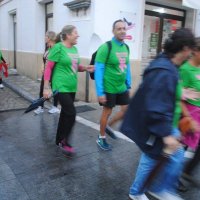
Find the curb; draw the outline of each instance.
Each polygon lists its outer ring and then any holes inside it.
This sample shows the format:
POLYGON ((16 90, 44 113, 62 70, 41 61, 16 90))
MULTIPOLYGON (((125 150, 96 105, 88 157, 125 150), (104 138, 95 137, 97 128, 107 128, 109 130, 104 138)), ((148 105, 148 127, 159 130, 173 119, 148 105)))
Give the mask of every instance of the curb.
POLYGON ((6 86, 15 92, 19 95, 24 98, 30 102, 32 102, 35 98, 32 97, 29 93, 25 91, 20 88, 15 87, 13 84, 11 84, 8 82, 4 80, 3 81, 4 85, 6 86))

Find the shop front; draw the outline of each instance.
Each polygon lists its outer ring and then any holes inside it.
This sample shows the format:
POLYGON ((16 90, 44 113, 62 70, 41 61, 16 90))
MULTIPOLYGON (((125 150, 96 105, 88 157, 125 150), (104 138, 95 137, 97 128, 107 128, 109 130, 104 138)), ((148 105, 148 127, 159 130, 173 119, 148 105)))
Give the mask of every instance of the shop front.
POLYGON ((146 3, 145 8, 144 26, 143 37, 143 51, 142 56, 144 60, 148 60, 154 58, 161 50, 162 52, 162 46, 166 38, 173 32, 177 29, 185 26, 186 11, 181 9, 171 7, 157 4, 153 3, 146 3))

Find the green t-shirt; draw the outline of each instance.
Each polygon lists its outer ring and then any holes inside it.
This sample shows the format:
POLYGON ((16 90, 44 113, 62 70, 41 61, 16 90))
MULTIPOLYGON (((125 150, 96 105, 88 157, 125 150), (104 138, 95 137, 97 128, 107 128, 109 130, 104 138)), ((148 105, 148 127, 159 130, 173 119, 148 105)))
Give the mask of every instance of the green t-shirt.
MULTIPOLYGON (((183 87, 186 88, 190 88, 195 89, 195 90, 200 92, 200 67, 198 67, 192 66, 188 61, 181 66, 179 70, 180 72, 180 77, 182 81, 183 87)), ((200 98, 195 100, 189 100, 188 98, 187 102, 191 104, 196 106, 200 106, 200 98)))
POLYGON ((101 46, 98 50, 95 61, 96 62, 105 63, 104 80, 104 91, 110 93, 114 94, 121 93, 127 90, 125 80, 126 82, 127 65, 129 62, 129 52, 125 44, 120 44, 122 45, 117 44, 116 42, 112 40, 111 42, 112 47, 109 58, 108 59, 106 63, 106 61, 108 53, 108 46, 106 43, 101 46))
POLYGON ((2 61, 2 52, 0 50, 0 64, 2 61))
POLYGON ((182 89, 182 83, 183 82, 179 81, 176 88, 176 96, 175 109, 173 119, 173 128, 177 128, 178 126, 182 111, 181 105, 182 89))
POLYGON ((56 63, 53 70, 52 79, 52 87, 53 91, 57 90, 60 92, 76 92, 77 90, 77 74, 79 62, 79 57, 78 52, 76 47, 68 48, 61 43, 63 42, 60 42, 56 44, 50 49, 48 56, 48 60, 56 63))

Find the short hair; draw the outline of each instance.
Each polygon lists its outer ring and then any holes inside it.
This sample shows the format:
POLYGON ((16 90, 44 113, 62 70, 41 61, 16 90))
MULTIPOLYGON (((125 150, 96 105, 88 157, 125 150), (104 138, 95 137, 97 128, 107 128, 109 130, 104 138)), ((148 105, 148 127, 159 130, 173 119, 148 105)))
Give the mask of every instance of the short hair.
POLYGON ((123 23, 125 22, 121 19, 119 19, 115 21, 114 22, 112 26, 113 30, 114 30, 115 27, 118 22, 123 22, 123 23))
POLYGON ((163 48, 164 48, 164 52, 170 57, 172 57, 177 53, 183 50, 184 46, 185 47, 193 48, 195 45, 195 39, 193 34, 191 30, 186 28, 181 28, 179 29, 178 29, 173 33, 171 35, 167 40, 166 38, 163 48))

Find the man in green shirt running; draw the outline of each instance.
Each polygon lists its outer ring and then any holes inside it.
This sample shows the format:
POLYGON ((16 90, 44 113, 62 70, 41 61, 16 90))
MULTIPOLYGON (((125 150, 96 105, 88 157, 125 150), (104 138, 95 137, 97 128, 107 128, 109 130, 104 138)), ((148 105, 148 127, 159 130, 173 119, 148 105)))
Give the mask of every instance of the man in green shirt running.
POLYGON ((124 43, 124 39, 126 35, 126 27, 124 21, 118 20, 113 23, 113 32, 114 36, 111 42, 111 48, 109 53, 109 48, 107 43, 103 44, 98 50, 95 61, 95 81, 97 94, 99 103, 103 106, 103 109, 100 122, 100 135, 98 136, 97 143, 101 149, 106 150, 111 150, 111 145, 108 144, 106 140, 106 133, 114 139, 116 139, 114 132, 110 126, 111 126, 118 121, 123 118, 125 112, 127 108, 129 101, 129 91, 128 91, 131 87, 131 76, 129 58, 129 50, 128 46, 124 43), (108 119, 112 112, 112 110, 115 105, 120 105, 121 107, 120 111, 116 113, 114 117, 108 123, 108 119))

